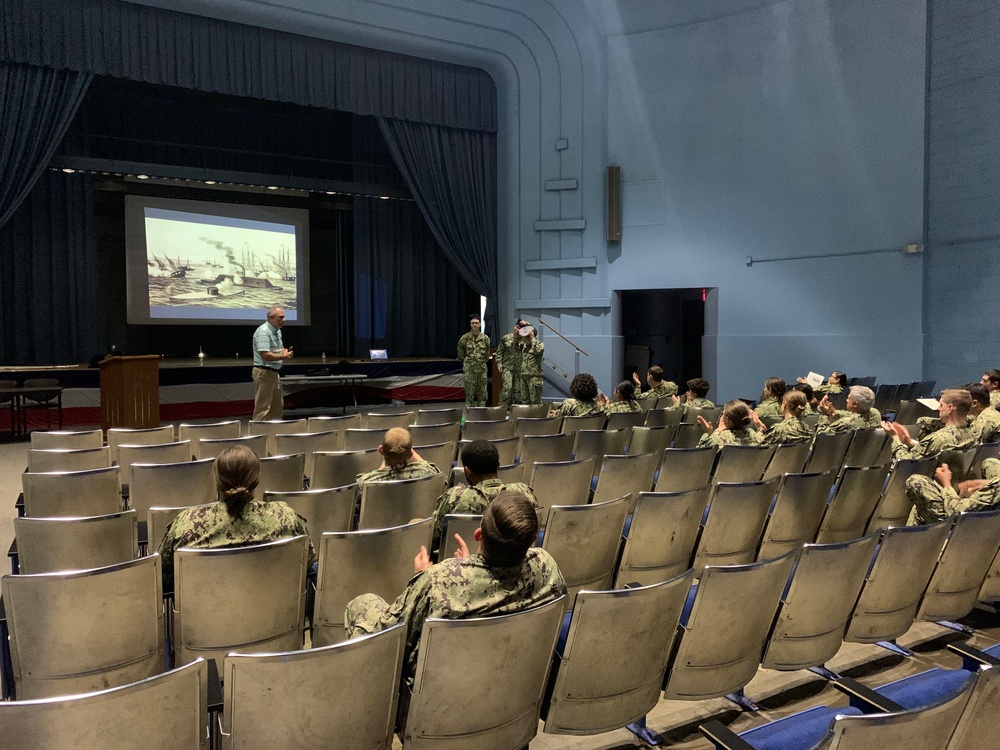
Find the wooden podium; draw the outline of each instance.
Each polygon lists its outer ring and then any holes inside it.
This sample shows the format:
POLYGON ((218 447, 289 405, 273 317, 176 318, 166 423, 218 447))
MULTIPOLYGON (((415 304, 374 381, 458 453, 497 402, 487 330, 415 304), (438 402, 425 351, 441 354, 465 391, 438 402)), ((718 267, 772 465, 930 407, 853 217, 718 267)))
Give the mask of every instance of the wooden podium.
POLYGON ((159 427, 160 423, 159 410, 159 355, 143 355, 139 356, 112 356, 100 362, 100 387, 102 422, 102 430, 114 427, 135 428, 159 427))

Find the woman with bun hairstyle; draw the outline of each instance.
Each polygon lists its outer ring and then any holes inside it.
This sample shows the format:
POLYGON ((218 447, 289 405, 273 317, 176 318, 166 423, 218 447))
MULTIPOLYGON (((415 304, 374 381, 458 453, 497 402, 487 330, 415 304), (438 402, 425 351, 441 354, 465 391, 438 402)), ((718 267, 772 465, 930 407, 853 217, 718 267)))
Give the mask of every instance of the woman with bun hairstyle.
MULTIPOLYGON (((214 466, 218 499, 215 503, 188 508, 182 511, 169 526, 159 548, 162 561, 163 588, 164 592, 173 591, 173 555, 177 548, 210 548, 247 546, 300 535, 308 535, 305 521, 284 502, 266 502, 255 499, 254 493, 259 483, 260 459, 246 446, 236 446, 223 451, 217 458, 214 466)), ((310 541, 309 566, 317 559, 310 541)))
POLYGON ((597 401, 605 415, 617 412, 638 412, 643 410, 635 398, 635 388, 632 382, 623 379, 616 387, 614 395, 614 401, 610 401, 602 394, 598 394, 597 401))
POLYGON ((698 442, 698 447, 732 445, 760 445, 762 441, 761 435, 752 428, 753 420, 749 407, 742 401, 737 399, 726 402, 716 428, 702 416, 697 416, 698 423, 705 433, 698 442))
POLYGON ((758 428, 763 434, 763 444, 768 445, 796 442, 803 440, 812 440, 816 432, 804 421, 803 416, 807 410, 807 402, 805 394, 797 390, 786 391, 782 401, 782 410, 783 420, 769 428, 754 414, 754 420, 758 428))
POLYGON ((786 383, 782 378, 776 377, 770 377, 765 382, 760 402, 755 410, 756 415, 762 419, 766 417, 778 418, 782 418, 782 400, 787 389, 786 383))

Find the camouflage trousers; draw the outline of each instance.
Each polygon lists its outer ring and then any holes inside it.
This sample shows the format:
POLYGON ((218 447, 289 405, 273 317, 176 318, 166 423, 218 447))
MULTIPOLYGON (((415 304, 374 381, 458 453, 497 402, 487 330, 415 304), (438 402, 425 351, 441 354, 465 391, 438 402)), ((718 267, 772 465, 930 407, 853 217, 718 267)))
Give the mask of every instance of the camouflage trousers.
POLYGON ((520 379, 520 389, 519 398, 515 403, 531 405, 541 404, 542 386, 542 377, 539 375, 522 375, 520 379))
POLYGON ((509 406, 516 403, 515 382, 515 375, 509 368, 502 370, 502 387, 500 395, 500 404, 509 406))
POLYGON ((345 612, 345 629, 349 639, 378 632, 377 624, 379 620, 389 609, 389 605, 384 599, 374 594, 368 593, 356 597, 348 602, 345 612))
MULTIPOLYGON (((930 523, 945 519, 953 513, 961 512, 972 509, 984 510, 990 496, 978 503, 976 494, 971 498, 961 498, 945 493, 942 487, 932 478, 922 475, 913 475, 906 480, 906 495, 913 504, 906 526, 910 526, 930 523)), ((983 461, 983 473, 988 480, 1000 475, 1000 461, 990 458, 983 461)))
POLYGON ((487 391, 488 385, 488 380, 486 370, 463 373, 463 384, 466 395, 466 406, 483 406, 487 403, 488 395, 487 391))

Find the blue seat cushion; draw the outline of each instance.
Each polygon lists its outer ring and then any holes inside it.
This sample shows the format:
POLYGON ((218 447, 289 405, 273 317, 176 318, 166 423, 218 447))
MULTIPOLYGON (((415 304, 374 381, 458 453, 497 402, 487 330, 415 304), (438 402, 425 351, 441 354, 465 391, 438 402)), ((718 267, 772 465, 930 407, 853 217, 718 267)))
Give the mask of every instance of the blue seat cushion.
POLYGON ((955 696, 965 688, 969 682, 977 678, 974 672, 958 669, 953 670, 935 668, 901 679, 876 688, 875 691, 907 709, 918 709, 941 702, 955 696))
POLYGON ((687 596, 680 618, 680 623, 682 626, 686 626, 695 600, 699 584, 695 581, 692 585, 687 596))
POLYGON ((739 734, 757 750, 803 750, 814 747, 823 737, 836 715, 862 715, 861 710, 853 708, 835 708, 820 706, 769 723, 739 734))

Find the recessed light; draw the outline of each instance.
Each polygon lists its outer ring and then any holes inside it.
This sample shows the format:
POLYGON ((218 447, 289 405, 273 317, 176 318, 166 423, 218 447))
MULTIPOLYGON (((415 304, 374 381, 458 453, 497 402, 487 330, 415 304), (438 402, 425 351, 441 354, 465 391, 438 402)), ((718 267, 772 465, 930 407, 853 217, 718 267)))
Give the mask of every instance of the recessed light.
POLYGON ((216 183, 216 181, 212 180, 207 180, 205 181, 204 181, 206 185, 215 185, 216 183))
POLYGON ((270 185, 272 186, 267 186, 267 189, 270 190, 275 190, 279 189, 278 186, 270 185))
POLYGON ((149 176, 144 174, 139 174, 135 176, 138 178, 136 179, 144 180, 149 179, 149 176))
POLYGON ((68 174, 72 174, 76 172, 76 170, 71 168, 63 168, 62 170, 63 172, 68 174))

